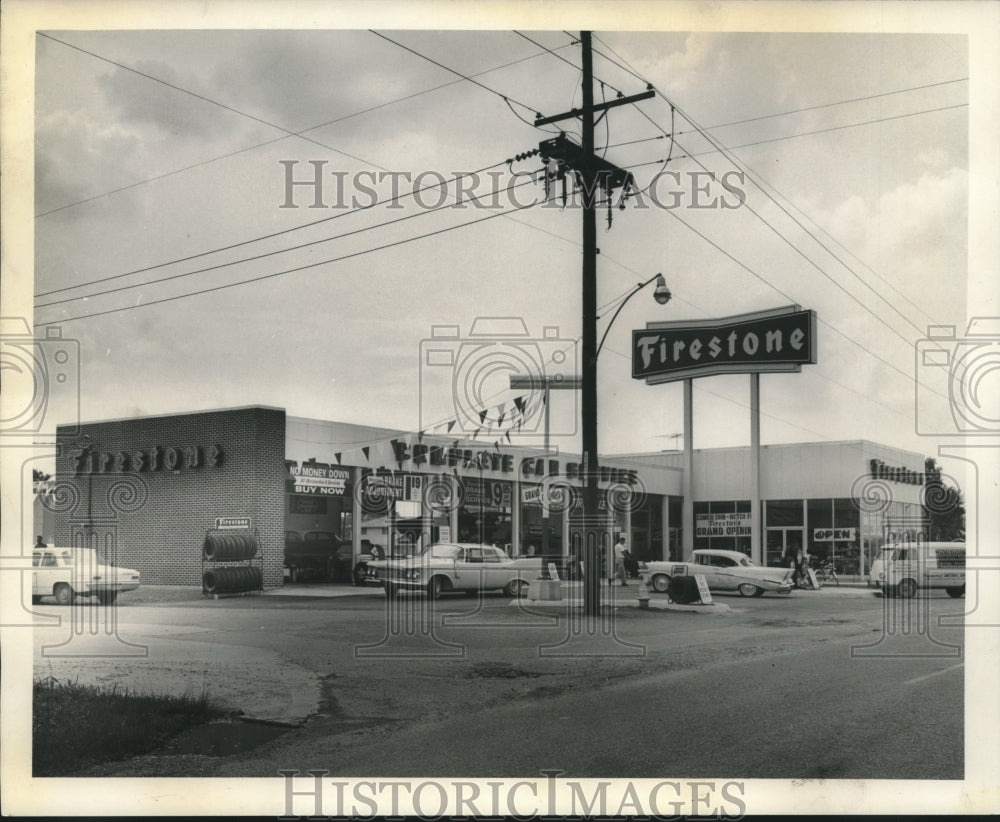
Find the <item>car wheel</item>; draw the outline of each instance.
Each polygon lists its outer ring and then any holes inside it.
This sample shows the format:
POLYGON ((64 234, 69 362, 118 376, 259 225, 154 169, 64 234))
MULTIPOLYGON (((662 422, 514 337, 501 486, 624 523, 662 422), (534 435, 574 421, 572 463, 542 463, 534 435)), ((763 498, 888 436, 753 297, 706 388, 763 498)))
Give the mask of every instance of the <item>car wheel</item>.
POLYGON ((957 598, 963 597, 965 593, 965 585, 955 587, 950 587, 946 588, 946 592, 950 597, 957 598))
POLYGON ((918 589, 915 581, 911 579, 904 579, 898 583, 896 591, 898 596, 901 598, 913 598, 916 594, 918 589))
POLYGON ((115 603, 117 596, 117 592, 113 591, 106 592, 99 592, 97 596, 99 603, 103 605, 112 605, 115 603))
POLYGON ((520 598, 526 595, 530 584, 526 580, 520 579, 516 579, 509 582, 504 589, 507 596, 520 598))
POLYGON ((429 597, 434 600, 439 599, 444 588, 442 578, 439 576, 434 576, 429 582, 427 586, 427 592, 429 597))
POLYGON ((661 593, 666 593, 670 583, 670 577, 665 574, 657 574, 652 577, 652 586, 655 591, 661 593))
POLYGON ((59 605, 70 605, 73 603, 75 596, 73 589, 68 584, 62 583, 55 587, 54 595, 59 605))
POLYGON ((738 586, 738 590, 741 596, 748 597, 754 596, 754 597, 762 595, 765 592, 760 587, 750 583, 743 583, 738 586))
POLYGON ((385 594, 387 598, 394 598, 398 590, 398 586, 393 583, 386 582, 383 586, 385 594))

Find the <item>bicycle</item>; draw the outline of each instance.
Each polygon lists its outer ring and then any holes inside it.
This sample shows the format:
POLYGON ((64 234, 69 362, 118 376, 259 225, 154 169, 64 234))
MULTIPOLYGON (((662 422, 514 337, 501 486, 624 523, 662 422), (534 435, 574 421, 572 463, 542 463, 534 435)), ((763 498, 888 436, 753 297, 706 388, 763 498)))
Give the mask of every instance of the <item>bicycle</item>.
POLYGON ((839 588, 839 579, 833 564, 828 562, 823 564, 820 568, 815 571, 817 581, 821 583, 827 583, 831 582, 839 588))

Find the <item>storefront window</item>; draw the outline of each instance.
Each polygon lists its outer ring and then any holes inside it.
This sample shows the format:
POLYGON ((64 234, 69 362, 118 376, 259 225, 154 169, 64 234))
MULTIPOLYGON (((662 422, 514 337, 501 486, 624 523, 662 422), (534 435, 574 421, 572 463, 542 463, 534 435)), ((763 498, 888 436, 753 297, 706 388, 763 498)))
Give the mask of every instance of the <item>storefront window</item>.
POLYGON ((713 501, 694 504, 695 529, 695 548, 741 551, 749 556, 751 551, 751 517, 749 501, 713 501))
POLYGON ((458 513, 458 541, 486 544, 501 548, 510 553, 512 545, 511 518, 512 504, 512 483, 503 481, 467 477, 464 481, 464 492, 463 501, 458 513))
POLYGON ((542 485, 521 485, 522 494, 520 524, 520 554, 525 555, 563 555, 563 510, 550 508, 547 521, 540 497, 542 485), (545 536, 547 528, 547 543, 545 536))

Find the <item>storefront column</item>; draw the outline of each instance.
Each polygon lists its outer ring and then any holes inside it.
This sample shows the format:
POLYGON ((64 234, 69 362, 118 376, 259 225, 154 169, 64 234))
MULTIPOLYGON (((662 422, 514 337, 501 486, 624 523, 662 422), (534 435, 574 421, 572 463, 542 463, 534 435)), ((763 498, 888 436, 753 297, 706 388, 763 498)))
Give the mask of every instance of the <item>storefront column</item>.
POLYGON ((751 560, 760 565, 764 564, 762 557, 760 486, 760 375, 757 371, 750 375, 751 447, 751 486, 750 490, 751 514, 751 560))
POLYGON ((521 509, 522 503, 520 478, 516 472, 512 484, 511 515, 511 556, 519 556, 523 553, 521 545, 521 509))
POLYGON ((363 475, 363 469, 355 466, 352 470, 352 496, 350 502, 352 529, 352 547, 353 561, 356 562, 361 553, 361 533, 363 525, 362 507, 358 501, 361 494, 363 475))
POLYGON ((666 561, 670 559, 670 529, 671 525, 670 516, 670 494, 664 494, 662 500, 661 518, 662 526, 662 532, 661 555, 660 560, 666 561))
POLYGON ((684 448, 682 490, 682 540, 683 556, 689 557, 694 547, 693 476, 693 380, 689 378, 683 381, 684 448))

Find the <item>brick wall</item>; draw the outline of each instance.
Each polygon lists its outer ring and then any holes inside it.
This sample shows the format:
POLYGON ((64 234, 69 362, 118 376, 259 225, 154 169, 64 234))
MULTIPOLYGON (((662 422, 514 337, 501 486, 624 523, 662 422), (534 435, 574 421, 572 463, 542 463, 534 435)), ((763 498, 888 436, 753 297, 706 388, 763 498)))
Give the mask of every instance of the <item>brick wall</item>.
POLYGON ((265 588, 282 584, 284 552, 285 471, 285 410, 251 407, 245 408, 83 424, 79 433, 59 430, 56 482, 64 494, 56 516, 55 537, 58 545, 89 544, 115 551, 117 565, 139 569, 146 584, 202 584, 202 546, 207 529, 214 527, 216 517, 249 517, 259 537, 261 551, 253 562, 263 564, 265 588), (83 470, 77 470, 81 452, 90 456, 83 470))

